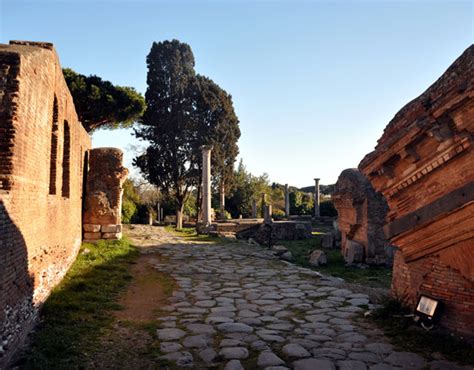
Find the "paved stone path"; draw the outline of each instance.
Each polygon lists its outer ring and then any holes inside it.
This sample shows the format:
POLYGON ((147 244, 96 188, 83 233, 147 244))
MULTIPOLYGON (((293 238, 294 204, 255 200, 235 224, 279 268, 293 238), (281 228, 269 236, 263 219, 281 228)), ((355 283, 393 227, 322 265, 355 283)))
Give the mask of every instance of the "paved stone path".
POLYGON ((200 368, 215 367, 227 370, 248 369, 280 370, 289 368, 298 370, 363 369, 383 370, 388 369, 457 369, 455 365, 440 361, 428 363, 423 357, 413 353, 395 351, 378 329, 363 321, 352 320, 369 302, 368 296, 339 288, 334 280, 319 276, 316 272, 280 261, 264 248, 238 243, 227 245, 213 245, 189 243, 167 233, 162 228, 153 228, 157 231, 149 238, 149 245, 156 245, 148 252, 159 253, 161 262, 154 263, 156 270, 172 275, 178 285, 159 319, 161 328, 157 332, 163 359, 173 362, 180 368, 200 368))

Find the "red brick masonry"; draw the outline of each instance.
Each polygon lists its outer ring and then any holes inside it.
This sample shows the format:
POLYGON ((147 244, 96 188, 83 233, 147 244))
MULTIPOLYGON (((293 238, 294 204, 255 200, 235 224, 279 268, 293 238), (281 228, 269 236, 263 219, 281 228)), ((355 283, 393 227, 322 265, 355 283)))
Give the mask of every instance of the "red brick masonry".
POLYGON ((471 46, 455 61, 441 77, 420 96, 401 109, 387 126, 374 151, 366 156, 358 167, 368 177, 376 191, 383 194, 390 208, 386 220, 385 232, 393 244, 399 247, 395 257, 392 290, 393 294, 407 300, 413 307, 422 293, 443 300, 445 309, 441 320, 441 324, 463 335, 474 337, 474 115, 474 46, 471 46))
POLYGON ((12 352, 22 340, 35 320, 38 306, 46 299, 52 289, 62 278, 75 258, 81 243, 83 176, 85 152, 91 148, 91 140, 78 120, 72 98, 65 82, 56 52, 51 44, 43 43, 14 42, 9 45, 0 44, 0 334, 0 369, 6 363, 12 352))

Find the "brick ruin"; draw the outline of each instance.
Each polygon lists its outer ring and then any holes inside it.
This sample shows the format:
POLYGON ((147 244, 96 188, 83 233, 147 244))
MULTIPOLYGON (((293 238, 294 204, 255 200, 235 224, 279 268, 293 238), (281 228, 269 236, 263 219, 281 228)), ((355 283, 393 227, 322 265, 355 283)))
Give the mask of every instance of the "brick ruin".
POLYGON ((122 166, 123 158, 123 154, 120 149, 112 148, 98 148, 90 150, 90 164, 86 182, 86 197, 84 207, 84 237, 85 241, 95 241, 101 239, 120 239, 122 235, 121 214, 122 186, 129 171, 122 166))
POLYGON ((341 173, 335 186, 335 192, 331 195, 338 213, 338 227, 341 234, 341 251, 347 263, 366 263, 372 265, 381 265, 390 264, 392 260, 392 247, 385 237, 383 228, 388 207, 383 196, 375 191, 367 178, 356 169, 346 169, 341 173))
POLYGON ((375 190, 384 195, 389 207, 385 232, 392 243, 398 247, 394 261, 392 291, 395 296, 404 299, 413 307, 422 294, 441 300, 444 308, 440 324, 461 334, 474 336, 474 121, 474 46, 471 46, 455 61, 441 77, 420 96, 401 109, 387 126, 374 151, 366 156, 359 165, 359 169, 367 176, 375 190))
MULTIPOLYGON (((36 321, 39 308, 49 295, 53 287, 59 283, 75 259, 82 242, 82 222, 84 179, 88 171, 88 153, 91 147, 91 139, 78 119, 71 95, 65 81, 57 55, 52 44, 44 43, 11 41, 9 45, 0 44, 0 334, 0 369, 7 363, 36 321)), ((115 217, 113 223, 118 224, 121 218, 115 217)), ((89 171, 89 177, 94 177, 94 173, 89 171)), ((93 169, 101 166, 94 164, 93 169)))

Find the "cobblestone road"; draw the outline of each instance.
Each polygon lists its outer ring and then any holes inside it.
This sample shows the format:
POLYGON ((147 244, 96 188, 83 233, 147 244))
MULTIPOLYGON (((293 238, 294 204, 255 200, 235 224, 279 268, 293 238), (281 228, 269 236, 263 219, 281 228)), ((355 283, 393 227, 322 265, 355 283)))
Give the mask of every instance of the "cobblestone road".
POLYGON ((158 271, 170 274, 176 281, 178 285, 159 320, 161 328, 157 332, 163 359, 185 368, 258 369, 276 370, 292 368, 297 370, 336 369, 458 369, 456 365, 441 361, 428 363, 422 356, 412 353, 395 351, 378 329, 363 320, 352 320, 362 313, 369 302, 369 296, 338 287, 335 281, 319 276, 316 272, 280 261, 263 248, 240 243, 228 245, 213 245, 189 243, 156 227, 152 238, 148 237, 149 253, 158 253, 161 262, 153 265, 158 271))

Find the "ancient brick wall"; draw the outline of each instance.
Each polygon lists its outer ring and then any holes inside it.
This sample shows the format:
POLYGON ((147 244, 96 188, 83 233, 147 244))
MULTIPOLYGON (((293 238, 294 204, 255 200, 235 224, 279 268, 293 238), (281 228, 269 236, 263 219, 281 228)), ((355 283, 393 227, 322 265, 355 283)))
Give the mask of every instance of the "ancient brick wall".
POLYGON ((10 45, 0 45, 0 328, 3 343, 0 343, 0 369, 21 341, 34 321, 38 307, 48 296, 52 288, 60 281, 75 258, 81 243, 83 173, 85 153, 91 146, 90 138, 78 120, 70 93, 65 83, 57 55, 50 43, 17 43, 10 45))
POLYGON ((386 220, 385 233, 399 249, 395 258, 392 288, 394 295, 405 298, 413 307, 422 294, 441 300, 446 310, 441 318, 441 324, 464 335, 474 336, 474 111, 474 46, 470 46, 439 79, 420 96, 402 108, 387 126, 374 151, 366 156, 358 167, 369 179, 376 190, 384 195, 390 208, 386 220))
POLYGON ((120 149, 114 148, 96 148, 90 151, 89 164, 89 170, 87 176, 84 215, 84 240, 91 241, 95 241, 101 239, 120 239, 122 235, 121 214, 121 206, 123 189, 122 186, 128 173, 127 169, 123 167, 123 153, 120 149))
POLYGON ((391 264, 392 260, 392 247, 385 237, 383 228, 388 207, 385 200, 381 194, 376 193, 367 178, 356 169, 346 169, 341 173, 335 186, 335 190, 332 197, 336 208, 338 212, 338 227, 341 233, 341 251, 347 262, 363 262, 376 265, 391 264), (362 254, 351 249, 362 249, 362 254), (358 257, 354 261, 354 256, 358 257))

